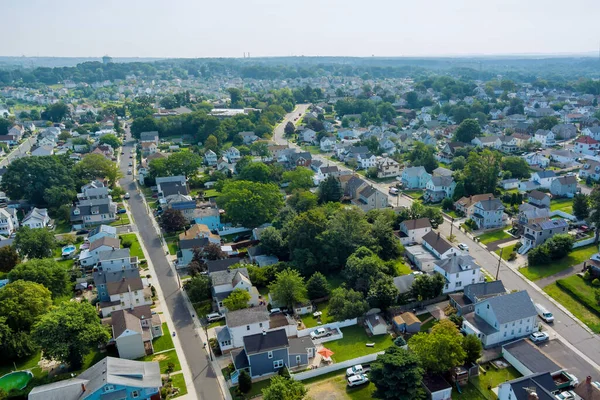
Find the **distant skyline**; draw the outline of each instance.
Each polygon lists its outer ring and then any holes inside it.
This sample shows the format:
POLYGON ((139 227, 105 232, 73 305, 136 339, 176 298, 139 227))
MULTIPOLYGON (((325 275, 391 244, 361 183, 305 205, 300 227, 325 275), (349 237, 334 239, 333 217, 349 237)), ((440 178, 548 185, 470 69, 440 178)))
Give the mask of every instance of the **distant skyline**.
POLYGON ((245 52, 253 57, 294 56, 420 57, 445 56, 526 55, 597 55, 600 42, 600 29, 596 20, 600 14, 600 0, 574 0, 567 3, 556 0, 419 0, 407 1, 378 0, 367 2, 356 0, 308 0, 301 2, 278 0, 228 1, 172 0, 168 2, 155 0, 60 0, 54 3, 43 0, 4 0, 1 5, 4 18, 0 28, 0 56, 101 57, 106 54, 115 57, 197 58, 210 57, 242 57, 245 52))

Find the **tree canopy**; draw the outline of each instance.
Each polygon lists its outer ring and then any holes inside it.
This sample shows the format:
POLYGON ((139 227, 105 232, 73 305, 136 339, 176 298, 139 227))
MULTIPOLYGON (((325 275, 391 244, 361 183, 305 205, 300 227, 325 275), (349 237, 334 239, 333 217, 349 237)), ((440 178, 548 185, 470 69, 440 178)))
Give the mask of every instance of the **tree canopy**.
POLYGON ((447 320, 441 320, 438 324, 434 325, 430 333, 421 332, 411 337, 408 342, 409 347, 420 359, 425 369, 429 372, 442 374, 448 372, 451 368, 461 365, 467 357, 462 345, 462 336, 455 324, 451 321, 447 320))
POLYGON ((21 280, 17 280, 6 285, 0 292, 0 316, 6 318, 7 325, 14 331, 24 331, 28 332, 40 316, 48 312, 52 305, 52 300, 50 291, 41 284, 29 281, 21 280))
POLYGON ((368 310, 369 306, 362 293, 349 289, 340 287, 333 290, 330 297, 329 306, 329 314, 333 316, 339 321, 359 317, 365 314, 368 310))
POLYGON ((425 392, 421 385, 423 377, 424 371, 420 364, 420 360, 415 353, 396 346, 392 346, 385 350, 385 353, 378 355, 376 360, 371 364, 371 368, 369 376, 371 380, 377 388, 374 394, 375 398, 390 400, 416 400, 425 398, 425 392))
POLYGON ((277 186, 273 184, 268 184, 246 181, 226 181, 223 187, 221 196, 219 198, 219 204, 222 205, 226 212, 227 218, 235 224, 239 224, 248 228, 253 228, 272 220, 283 206, 283 198, 277 186))
POLYGON ((56 246, 56 240, 54 234, 50 231, 44 228, 35 228, 33 229, 28 226, 22 226, 17 232, 15 238, 14 245, 17 250, 22 256, 30 258, 47 258, 52 256, 52 251, 56 246))
POLYGON ((70 289, 68 286, 69 282, 69 277, 67 271, 53 259, 48 258, 46 259, 31 259, 24 263, 17 265, 8 275, 8 279, 12 282, 20 280, 35 282, 41 284, 49 290, 54 298, 69 293, 70 289))
POLYGON ((244 289, 236 288, 223 300, 223 304, 227 309, 229 311, 233 311, 249 307, 248 306, 248 302, 250 301, 251 297, 250 293, 244 289))
POLYGON ((305 302, 307 299, 307 292, 306 285, 303 278, 298 271, 289 268, 278 273, 277 273, 275 281, 269 285, 270 293, 274 301, 290 309, 294 307, 295 304, 305 302))
POLYGON ((461 122, 459 126, 456 130, 454 134, 454 140, 465 143, 470 143, 476 137, 482 134, 480 125, 477 119, 466 119, 461 122))
POLYGON ((307 391, 302 382, 297 380, 292 379, 277 375, 271 378, 270 384, 262 390, 262 396, 263 400, 301 400, 305 398, 307 391))

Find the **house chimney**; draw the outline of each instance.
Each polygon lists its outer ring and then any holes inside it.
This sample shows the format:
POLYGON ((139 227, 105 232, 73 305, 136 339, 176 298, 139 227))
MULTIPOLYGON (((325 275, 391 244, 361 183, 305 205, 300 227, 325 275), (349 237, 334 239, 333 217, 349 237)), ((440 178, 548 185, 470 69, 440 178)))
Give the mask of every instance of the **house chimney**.
POLYGON ((263 329, 262 331, 262 335, 265 336, 266 336, 266 330, 263 329))
POLYGON ((81 388, 83 393, 84 392, 86 391, 86 387, 84 383, 81 383, 81 388))
POLYGON ((528 393, 528 400, 538 400, 539 398, 536 392, 534 391, 528 393))
POLYGON ((490 200, 492 200, 492 196, 490 196, 492 195, 488 196, 488 200, 492 201, 490 200))
POLYGON ((592 377, 591 376, 587 376, 586 379, 586 384, 590 385, 592 381, 592 377))

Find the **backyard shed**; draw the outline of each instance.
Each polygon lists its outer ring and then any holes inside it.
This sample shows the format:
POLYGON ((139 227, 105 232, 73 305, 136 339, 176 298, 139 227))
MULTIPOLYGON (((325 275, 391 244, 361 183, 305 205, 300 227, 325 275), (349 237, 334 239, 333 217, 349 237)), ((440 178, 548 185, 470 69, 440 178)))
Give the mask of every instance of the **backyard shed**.
POLYGON ((398 315, 393 318, 393 325, 394 329, 398 332, 415 333, 419 332, 421 327, 421 321, 417 318, 415 314, 411 312, 405 312, 404 314, 398 315))

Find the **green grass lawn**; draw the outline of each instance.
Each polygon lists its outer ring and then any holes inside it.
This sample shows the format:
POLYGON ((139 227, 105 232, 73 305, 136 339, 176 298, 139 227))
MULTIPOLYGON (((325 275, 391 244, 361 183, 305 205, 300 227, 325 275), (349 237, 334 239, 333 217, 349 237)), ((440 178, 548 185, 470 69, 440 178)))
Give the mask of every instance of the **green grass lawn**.
POLYGON ((335 353, 331 358, 336 362, 340 362, 384 350, 393 344, 393 340, 389 334, 368 337, 364 327, 359 325, 349 327, 342 328, 343 339, 328 342, 324 345, 335 353), (365 343, 375 343, 375 347, 367 347, 365 343))
POLYGON ((588 309, 573 296, 565 290, 561 288, 555 283, 551 284, 542 289, 549 295, 564 306, 566 308, 574 315, 596 333, 600 333, 600 317, 588 309))
POLYGON ((550 209, 552 211, 560 210, 561 211, 568 213, 572 213, 572 211, 573 199, 570 199, 567 198, 563 199, 559 199, 551 200, 550 209))
POLYGON ((185 379, 182 373, 174 375, 171 376, 171 382, 172 386, 178 388, 179 390, 178 394, 171 398, 175 398, 186 395, 188 393, 186 385, 185 379))
POLYGON ((167 323, 163 321, 162 328, 163 336, 157 338, 153 340, 154 352, 158 352, 166 350, 173 349, 174 347, 173 340, 168 328, 167 323))
POLYGON ((117 226, 128 225, 130 224, 130 220, 128 215, 126 214, 119 214, 118 217, 119 219, 116 220, 109 224, 111 226, 117 226))
MULTIPOLYGON (((330 323, 336 320, 328 314, 329 310, 329 303, 327 300, 326 302, 318 303, 316 309, 312 312, 320 311, 322 312, 321 319, 322 324, 330 323)), ((313 317, 313 313, 308 313, 310 314, 303 315, 301 318, 306 328, 310 328, 318 326, 318 322, 317 318, 313 317)))
POLYGON ((486 389, 490 386, 494 388, 507 381, 521 377, 521 375, 515 368, 511 367, 500 369, 496 369, 490 364, 484 364, 483 366, 486 370, 485 376, 481 371, 480 375, 471 379, 470 384, 486 399, 493 400, 497 398, 495 394, 490 390, 486 389))
POLYGON ((311 398, 318 398, 325 391, 329 392, 335 390, 335 394, 345 394, 345 398, 353 400, 369 400, 374 398, 373 395, 376 389, 374 384, 370 383, 356 387, 350 388, 347 385, 345 374, 340 371, 335 371, 330 373, 322 375, 318 377, 302 381, 306 386, 309 391, 307 395, 311 398))
POLYGON ((207 329, 208 329, 220 326, 224 326, 226 323, 225 319, 223 319, 216 321, 212 322, 207 325, 207 329))
POLYGON ((423 196, 424 192, 423 190, 405 190, 401 192, 411 197, 414 199, 419 199, 423 196))
POLYGON ((70 222, 69 221, 65 221, 61 219, 56 219, 55 224, 54 234, 62 234, 71 232, 72 228, 72 226, 70 222))
POLYGON ((176 255, 179 248, 178 247, 178 238, 169 238, 167 241, 167 245, 169 250, 169 254, 172 255, 176 255))
POLYGON ((394 265, 396 276, 408 275, 412 272, 411 268, 401 260, 397 260, 394 265))
POLYGON ((453 218, 457 219, 461 218, 457 213, 455 210, 447 210, 449 211, 442 210, 443 212, 453 218))
POLYGON ((549 265, 531 266, 519 269, 520 272, 529 279, 533 281, 549 276, 553 275, 569 267, 582 263, 590 258, 594 254, 598 252, 598 247, 593 244, 575 249, 567 256, 559 260, 553 261, 549 265))
POLYGON ((220 196, 220 192, 214 189, 206 189, 204 192, 204 198, 209 198, 216 197, 220 196))
POLYGON ((481 235, 477 236, 481 243, 485 244, 504 239, 510 238, 513 236, 511 236, 505 232, 504 233, 504 228, 503 228, 487 232, 481 235))
MULTIPOLYGON (((514 249, 516 245, 517 244, 512 244, 514 245, 507 246, 503 248, 502 254, 502 258, 507 261, 508 261, 508 257, 509 257, 511 253, 515 251, 514 249)), ((499 249, 494 252, 499 256, 500 256, 501 249, 499 249)))
POLYGON ((571 276, 557 281, 557 285, 562 289, 568 292, 592 311, 595 311, 600 317, 600 306, 596 300, 595 294, 599 289, 591 285, 591 283, 576 275, 571 276))
POLYGON ((230 387, 230 392, 234 400, 241 399, 250 399, 259 396, 262 392, 262 390, 270 385, 271 381, 270 379, 259 381, 253 383, 251 388, 249 392, 239 397, 236 393, 237 386, 230 387))
POLYGON ((139 359, 139 361, 158 361, 160 366, 160 370, 162 374, 167 373, 168 363, 174 363, 174 368, 172 372, 181 371, 181 366, 177 354, 175 350, 172 350, 167 352, 159 354, 152 354, 139 359))
MULTIPOLYGON (((120 235, 121 240, 124 241, 124 240, 132 242, 132 246, 130 248, 130 254, 132 257, 136 257, 140 260, 145 258, 138 239, 137 235, 134 233, 128 233, 130 234, 126 234, 120 235)), ((123 247, 122 245, 121 243, 121 247, 123 247)))

